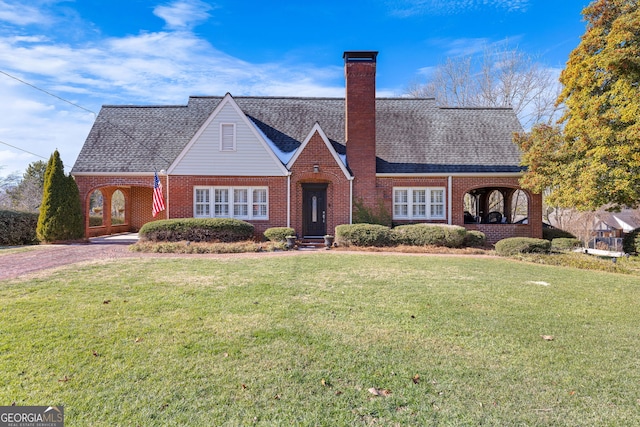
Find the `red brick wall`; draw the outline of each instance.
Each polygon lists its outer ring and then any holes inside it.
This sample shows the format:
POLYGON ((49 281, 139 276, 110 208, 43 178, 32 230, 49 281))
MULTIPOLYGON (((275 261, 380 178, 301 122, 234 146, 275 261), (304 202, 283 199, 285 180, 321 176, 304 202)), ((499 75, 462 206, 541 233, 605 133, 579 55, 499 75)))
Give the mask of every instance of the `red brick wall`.
MULTIPOLYGON (((452 224, 463 226, 470 230, 478 230, 486 233, 488 242, 492 244, 506 237, 529 237, 542 238, 542 198, 540 194, 535 194, 525 191, 528 197, 529 211, 529 219, 528 224, 464 224, 464 195, 471 190, 484 187, 509 188, 519 188, 518 177, 452 177, 451 207, 448 206, 448 177, 411 177, 377 178, 378 195, 379 199, 384 201, 385 206, 391 213, 393 208, 393 187, 412 187, 416 186, 433 187, 444 187, 446 191, 446 197, 447 209, 452 208, 452 224)), ((428 221, 434 223, 446 223, 447 219, 443 221, 428 221)), ((404 221, 394 221, 399 224, 404 221)))
POLYGON ((327 210, 326 225, 328 234, 334 234, 336 225, 348 224, 350 220, 350 182, 317 132, 312 137, 303 151, 298 157, 291 169, 291 225, 299 235, 302 235, 303 227, 302 223, 303 219, 302 208, 303 203, 302 194, 302 184, 311 183, 327 183, 327 210), (318 165, 319 171, 314 173, 314 165, 318 165))
POLYGON ((346 59, 345 66, 346 88, 346 145, 347 163, 354 176, 354 199, 361 199, 365 206, 376 208, 376 197, 375 176, 376 160, 375 146, 376 136, 375 129, 376 125, 375 92, 376 61, 350 61, 346 59))
POLYGON ((189 218, 194 216, 194 186, 235 186, 268 187, 268 220, 254 220, 248 221, 254 225, 256 238, 262 239, 265 230, 271 227, 287 225, 287 212, 286 208, 287 198, 287 177, 226 177, 204 176, 180 176, 170 175, 169 180, 169 186, 170 196, 168 201, 170 218, 189 218))
MULTIPOLYGON (((151 213, 153 184, 153 176, 125 176, 116 175, 112 176, 74 176, 79 189, 85 223, 85 236, 90 237, 128 231, 137 231, 144 223, 154 220, 151 213), (102 227, 89 227, 88 213, 91 193, 98 188, 103 194, 105 205, 102 227), (122 191, 125 197, 125 219, 126 225, 112 226, 110 222, 110 197, 116 189, 122 191)), ((164 219, 166 213, 162 212, 154 219, 164 219)), ((166 177, 160 177, 162 184, 166 185, 166 177)), ((166 187, 164 193, 166 199, 166 187)))

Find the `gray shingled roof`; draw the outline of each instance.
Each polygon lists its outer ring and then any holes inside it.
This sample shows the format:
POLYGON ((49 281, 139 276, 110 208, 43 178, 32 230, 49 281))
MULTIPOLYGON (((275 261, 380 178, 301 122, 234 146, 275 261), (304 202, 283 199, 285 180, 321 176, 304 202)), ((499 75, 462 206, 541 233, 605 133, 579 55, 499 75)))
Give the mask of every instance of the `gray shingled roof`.
MULTIPOLYGON (((377 173, 518 172, 521 153, 512 140, 512 134, 522 129, 512 109, 456 108, 438 108, 433 99, 395 98, 377 99, 377 173)), ((73 167, 72 173, 139 173, 168 168, 221 101, 223 97, 191 97, 187 106, 103 106, 73 167)), ((344 154, 344 99, 325 98, 235 97, 235 101, 247 116, 284 152, 292 152, 300 146, 317 121, 338 152, 344 154)))

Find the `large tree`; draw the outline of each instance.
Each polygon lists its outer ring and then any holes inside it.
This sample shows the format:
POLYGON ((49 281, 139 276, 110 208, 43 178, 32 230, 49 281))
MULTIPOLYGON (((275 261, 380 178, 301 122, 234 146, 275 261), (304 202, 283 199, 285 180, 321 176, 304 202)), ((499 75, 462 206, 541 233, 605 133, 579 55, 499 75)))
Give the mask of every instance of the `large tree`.
POLYGON ((481 56, 471 55, 446 58, 445 62, 436 66, 424 83, 414 83, 407 88, 407 92, 410 96, 421 97, 434 97, 439 106, 450 107, 512 107, 526 129, 539 122, 549 122, 556 119, 557 108, 555 102, 559 92, 556 76, 551 70, 538 64, 532 56, 506 45, 485 49, 481 56))
POLYGON ((44 191, 36 231, 39 239, 46 242, 76 240, 84 237, 84 230, 81 203, 78 188, 73 177, 64 174, 64 167, 57 149, 49 159, 44 177, 44 191))
POLYGON ((594 210, 603 206, 613 209, 638 206, 640 199, 640 13, 637 0, 595 0, 582 11, 588 26, 579 45, 571 54, 560 79, 563 89, 556 103, 565 105, 565 109, 558 128, 538 127, 529 134, 520 136, 515 140, 525 152, 523 162, 529 169, 522 181, 523 185, 536 191, 550 188, 548 202, 553 205, 577 208, 581 210, 594 210))
POLYGON ((44 179, 47 163, 41 160, 39 160, 29 164, 19 183, 13 188, 7 191, 11 198, 13 209, 22 211, 37 212, 40 206, 42 198, 44 185, 44 179))

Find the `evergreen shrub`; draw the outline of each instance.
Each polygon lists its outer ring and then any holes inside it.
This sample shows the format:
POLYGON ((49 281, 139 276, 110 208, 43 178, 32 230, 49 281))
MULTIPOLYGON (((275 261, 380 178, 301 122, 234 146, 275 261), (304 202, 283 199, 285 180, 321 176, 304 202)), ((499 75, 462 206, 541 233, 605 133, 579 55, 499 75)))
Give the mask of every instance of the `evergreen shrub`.
POLYGON ((561 251, 571 250, 581 246, 582 242, 576 238, 556 238, 551 241, 551 249, 561 251))
POLYGON ((486 245, 486 236, 483 232, 475 230, 471 230, 466 232, 464 239, 463 245, 466 247, 470 247, 477 248, 482 247, 486 245))
POLYGON ((0 210, 0 246, 26 245, 38 243, 36 232, 38 217, 38 213, 20 212, 0 210))
POLYGON ((139 231, 139 236, 141 240, 151 241, 158 242, 156 241, 174 242, 181 241, 204 242, 237 242, 252 239, 254 234, 254 226, 247 222, 241 220, 229 218, 182 218, 178 219, 159 220, 147 223, 142 226, 139 231))
POLYGON ((522 237, 515 237, 511 238, 507 238, 499 241, 495 244, 495 249, 499 256, 511 256, 522 253, 548 253, 551 247, 551 242, 545 239, 541 239, 522 237))
POLYGON ((296 234, 294 229, 289 227, 272 227, 265 230, 264 235, 267 240, 274 242, 284 242, 287 236, 295 236, 296 234))
POLYGON ((453 248, 462 247, 466 233, 465 227, 440 224, 422 224, 402 225, 396 227, 392 230, 395 242, 406 245, 417 246, 425 246, 429 245, 442 246, 453 248))
POLYGON ((377 224, 362 224, 344 224, 336 227, 335 243, 341 246, 352 246, 365 247, 370 246, 379 247, 392 246, 395 244, 392 231, 389 227, 377 224))

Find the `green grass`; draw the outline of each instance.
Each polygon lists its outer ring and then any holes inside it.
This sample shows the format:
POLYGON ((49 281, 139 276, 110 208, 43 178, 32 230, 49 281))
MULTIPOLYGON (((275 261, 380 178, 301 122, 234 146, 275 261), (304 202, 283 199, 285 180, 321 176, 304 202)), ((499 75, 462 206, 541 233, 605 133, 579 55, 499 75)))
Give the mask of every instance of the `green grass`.
POLYGON ((640 277, 524 263, 505 259, 337 253, 322 252, 295 256, 232 257, 225 259, 126 259, 111 263, 59 269, 27 279, 0 282, 0 405, 65 405, 66 426, 359 425, 640 425, 640 332, 640 277), (389 396, 373 396, 370 387, 390 391, 389 396))

